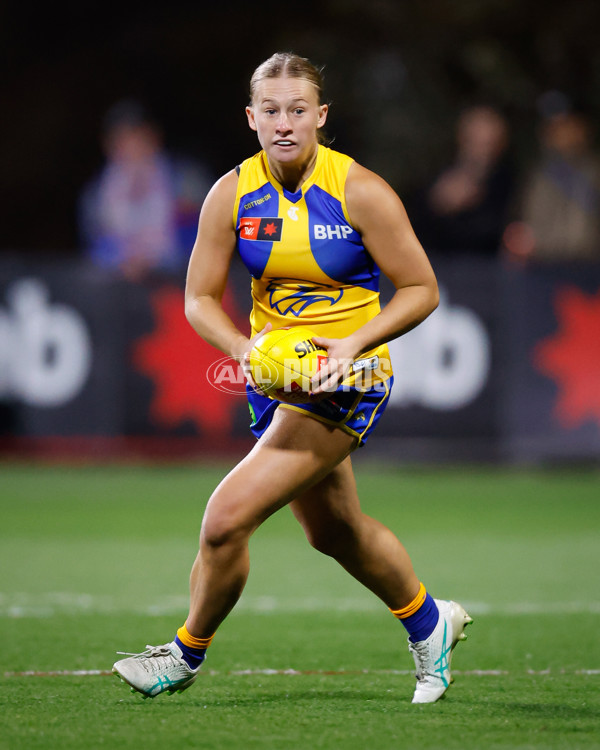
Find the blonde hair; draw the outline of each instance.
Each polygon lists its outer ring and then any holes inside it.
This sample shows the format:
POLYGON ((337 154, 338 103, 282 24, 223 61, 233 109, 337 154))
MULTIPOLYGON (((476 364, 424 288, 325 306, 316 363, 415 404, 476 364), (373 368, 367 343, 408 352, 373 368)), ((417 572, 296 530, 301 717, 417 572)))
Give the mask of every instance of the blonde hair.
POLYGON ((266 79, 284 77, 305 79, 313 85, 317 92, 319 105, 323 104, 323 79, 321 71, 312 64, 308 59, 289 52, 285 53, 280 52, 274 54, 258 66, 251 77, 250 86, 250 100, 253 105, 258 84, 266 79))

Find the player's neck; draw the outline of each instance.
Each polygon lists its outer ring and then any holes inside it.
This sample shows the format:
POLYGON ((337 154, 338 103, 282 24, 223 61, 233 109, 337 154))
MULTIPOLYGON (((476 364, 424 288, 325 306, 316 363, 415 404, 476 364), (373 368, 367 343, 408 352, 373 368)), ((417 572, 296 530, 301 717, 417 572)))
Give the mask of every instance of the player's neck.
POLYGON ((269 163, 269 167, 273 176, 288 192, 295 193, 300 190, 305 181, 309 178, 315 169, 318 153, 318 145, 316 145, 314 151, 306 159, 299 163, 283 163, 281 162, 269 163))

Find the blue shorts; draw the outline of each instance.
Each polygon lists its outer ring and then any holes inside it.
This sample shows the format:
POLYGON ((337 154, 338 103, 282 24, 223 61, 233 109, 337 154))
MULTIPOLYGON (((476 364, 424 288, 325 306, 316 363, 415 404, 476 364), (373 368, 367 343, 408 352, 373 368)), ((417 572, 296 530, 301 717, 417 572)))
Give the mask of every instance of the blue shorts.
POLYGON ((387 381, 379 383, 367 391, 360 391, 342 386, 329 398, 316 403, 304 404, 289 404, 265 396, 246 384, 246 390, 252 422, 250 426, 252 432, 257 439, 261 437, 270 424, 276 409, 280 407, 306 413, 313 418, 325 423, 339 428, 357 438, 359 447, 364 445, 387 406, 394 377, 390 377, 387 381))

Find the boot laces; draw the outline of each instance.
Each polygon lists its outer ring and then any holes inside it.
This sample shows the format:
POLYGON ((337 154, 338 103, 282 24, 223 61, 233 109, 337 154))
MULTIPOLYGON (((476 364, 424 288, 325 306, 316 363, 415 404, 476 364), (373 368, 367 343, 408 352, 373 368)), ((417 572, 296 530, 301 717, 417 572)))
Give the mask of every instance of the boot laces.
POLYGON ((161 670, 169 664, 175 658, 170 649, 168 644, 158 646, 147 645, 146 650, 140 653, 120 652, 116 652, 118 654, 144 660, 141 665, 149 672, 161 670))
POLYGON ((423 679, 427 672, 428 671, 424 668, 429 655, 428 651, 428 647, 425 641, 414 643, 409 641, 409 645, 408 648, 414 659, 416 668, 416 676, 419 680, 423 679))

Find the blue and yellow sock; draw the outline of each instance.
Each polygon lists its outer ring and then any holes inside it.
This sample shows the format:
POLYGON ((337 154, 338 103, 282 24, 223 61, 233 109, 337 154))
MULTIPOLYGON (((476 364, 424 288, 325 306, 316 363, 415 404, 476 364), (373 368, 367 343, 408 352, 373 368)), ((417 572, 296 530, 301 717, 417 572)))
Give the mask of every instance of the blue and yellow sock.
POLYGON ((181 650, 184 661, 193 669, 198 668, 204 660, 206 651, 212 640, 214 635, 208 638, 196 638, 189 633, 185 624, 178 629, 176 636, 174 640, 181 650))
POLYGON ((414 643, 424 640, 429 637, 437 625, 439 618, 439 612, 436 604, 432 596, 427 593, 423 584, 421 582, 419 591, 415 599, 406 606, 398 610, 390 610, 395 617, 403 624, 409 635, 410 640, 414 643))

